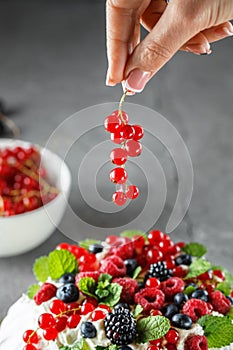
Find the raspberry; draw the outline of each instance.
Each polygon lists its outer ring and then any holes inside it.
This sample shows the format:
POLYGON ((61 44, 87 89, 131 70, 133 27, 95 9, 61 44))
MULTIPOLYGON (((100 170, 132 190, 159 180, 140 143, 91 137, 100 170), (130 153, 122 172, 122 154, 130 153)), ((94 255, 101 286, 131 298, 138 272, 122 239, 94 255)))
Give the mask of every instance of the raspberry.
POLYGON ((129 243, 124 244, 117 247, 113 247, 110 251, 110 254, 116 255, 122 259, 123 260, 129 259, 133 257, 134 251, 133 246, 133 242, 129 242, 129 243))
POLYGON ((76 277, 75 281, 77 285, 80 280, 80 279, 84 277, 88 277, 92 278, 97 282, 100 275, 100 272, 96 271, 86 271, 84 272, 79 272, 76 276, 76 277))
POLYGON ((124 302, 129 304, 133 304, 134 300, 134 296, 135 294, 138 290, 138 286, 137 282, 134 279, 127 277, 123 278, 114 278, 112 282, 114 283, 118 283, 122 287, 121 300, 119 301, 124 302))
POLYGON ((231 306, 231 301, 220 291, 216 290, 210 294, 210 301, 212 305, 214 310, 222 314, 225 314, 230 310, 231 306))
POLYGON ((188 337, 186 341, 185 342, 184 346, 184 350, 208 350, 208 345, 207 340, 205 336, 198 335, 194 335, 189 337, 188 337))
POLYGON ((141 289, 138 293, 136 293, 134 298, 135 302, 135 303, 139 304, 143 307, 144 311, 148 312, 153 309, 161 309, 163 305, 165 300, 165 296, 163 292, 160 290, 156 288, 143 288, 145 289, 141 289))
POLYGON ((123 260, 118 256, 117 255, 113 255, 106 258, 102 261, 101 262, 101 272, 107 273, 115 277, 122 277, 126 275, 126 267, 123 260))
POLYGON ((206 302, 199 299, 192 298, 185 303, 182 309, 182 313, 187 315, 191 318, 193 322, 196 322, 200 317, 210 313, 210 310, 206 302))
POLYGON ((171 298, 176 294, 182 292, 183 292, 184 288, 185 288, 185 284, 183 280, 177 277, 172 277, 161 283, 161 288, 164 293, 166 297, 171 298))
POLYGON ((34 297, 34 300, 37 305, 41 305, 42 303, 47 301, 56 296, 57 287, 50 283, 44 283, 40 289, 34 297))

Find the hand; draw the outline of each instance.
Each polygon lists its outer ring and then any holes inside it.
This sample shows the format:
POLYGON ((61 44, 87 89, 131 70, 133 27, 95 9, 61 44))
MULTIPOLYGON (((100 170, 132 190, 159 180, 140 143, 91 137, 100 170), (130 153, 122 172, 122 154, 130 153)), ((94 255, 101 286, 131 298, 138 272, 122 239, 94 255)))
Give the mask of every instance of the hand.
POLYGON ((233 27, 229 20, 233 18, 233 0, 171 0, 168 4, 163 0, 108 0, 106 5, 107 7, 107 50, 109 66, 107 75, 106 84, 112 86, 126 80, 126 88, 134 92, 138 92, 142 91, 146 84, 151 78, 180 49, 198 54, 211 54, 210 43, 224 38, 233 35, 233 27), (140 22, 150 33, 140 42, 140 22))

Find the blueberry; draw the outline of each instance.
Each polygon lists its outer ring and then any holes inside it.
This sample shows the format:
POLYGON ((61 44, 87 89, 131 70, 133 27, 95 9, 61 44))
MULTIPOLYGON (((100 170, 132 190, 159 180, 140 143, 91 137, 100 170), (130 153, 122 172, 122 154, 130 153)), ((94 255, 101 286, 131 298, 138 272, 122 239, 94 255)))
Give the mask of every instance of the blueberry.
POLYGON ((178 313, 173 316, 171 320, 173 326, 179 328, 188 330, 189 329, 192 327, 192 320, 189 316, 184 314, 178 313))
POLYGON ((142 281, 138 281, 138 285, 139 289, 144 288, 144 282, 142 281))
POLYGON ((99 253, 103 251, 103 247, 102 244, 94 243, 96 244, 92 244, 90 245, 88 250, 90 251, 88 252, 95 254, 99 253))
POLYGON ((56 296, 59 299, 66 303, 77 301, 79 297, 79 291, 75 284, 71 283, 67 283, 57 289, 56 296))
POLYGON ((179 312, 178 307, 174 304, 169 304, 165 306, 164 306, 161 311, 162 311, 163 315, 169 319, 170 319, 176 314, 179 312))
POLYGON ((74 283, 75 281, 75 274, 71 273, 65 273, 65 274, 61 276, 58 282, 61 283, 65 284, 70 283, 74 283))
POLYGON ((175 260, 176 265, 190 265, 192 263, 192 259, 193 260, 191 255, 187 254, 182 254, 178 256, 175 260))
POLYGON ((233 298, 230 296, 226 296, 226 297, 229 301, 230 299, 231 305, 233 305, 233 298))
POLYGON ((174 301, 175 305, 179 308, 181 308, 184 304, 185 302, 189 300, 188 295, 185 294, 180 292, 180 293, 175 294, 173 301, 174 301))
POLYGON ((130 346, 126 345, 121 345, 123 346, 118 347, 118 350, 133 350, 130 346))
POLYGON ((194 298, 199 299, 203 301, 208 302, 208 292, 206 290, 198 289, 196 290, 191 294, 191 298, 194 298))
POLYGON ((127 275, 132 277, 134 271, 137 267, 138 265, 137 261, 134 259, 128 259, 124 261, 124 263, 126 267, 126 271, 127 271, 126 273, 127 275))
POLYGON ((95 327, 92 322, 85 322, 81 324, 81 332, 83 337, 86 338, 95 338, 97 334, 97 331, 95 327))

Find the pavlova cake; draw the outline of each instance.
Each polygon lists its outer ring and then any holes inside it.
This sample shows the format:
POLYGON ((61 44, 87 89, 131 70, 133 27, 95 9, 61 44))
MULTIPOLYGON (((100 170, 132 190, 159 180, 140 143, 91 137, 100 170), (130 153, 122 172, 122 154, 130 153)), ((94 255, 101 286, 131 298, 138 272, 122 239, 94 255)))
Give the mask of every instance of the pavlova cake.
POLYGON ((150 350, 188 350, 233 349, 233 306, 232 277, 228 271, 221 267, 212 265, 204 256, 207 250, 199 243, 175 243, 166 235, 159 231, 151 231, 146 235, 136 231, 125 231, 120 237, 110 236, 103 242, 92 240, 86 240, 77 245, 61 244, 47 256, 43 256, 35 261, 33 270, 38 283, 29 287, 27 294, 23 295, 10 309, 0 328, 0 350, 150 350))

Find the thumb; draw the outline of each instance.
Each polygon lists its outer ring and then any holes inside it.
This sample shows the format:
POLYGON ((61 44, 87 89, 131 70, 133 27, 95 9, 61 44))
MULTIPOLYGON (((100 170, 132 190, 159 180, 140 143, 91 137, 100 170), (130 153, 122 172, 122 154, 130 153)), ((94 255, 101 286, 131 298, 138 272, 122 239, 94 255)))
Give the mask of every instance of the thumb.
POLYGON ((153 29, 139 45, 135 49, 129 58, 125 70, 124 75, 126 80, 125 84, 125 88, 134 92, 141 92, 144 88, 147 82, 151 79, 153 75, 161 69, 172 57, 180 48, 183 44, 193 37, 194 33, 199 32, 199 29, 191 25, 187 25, 187 22, 182 15, 180 10, 176 8, 175 1, 169 4, 158 22, 153 29))

